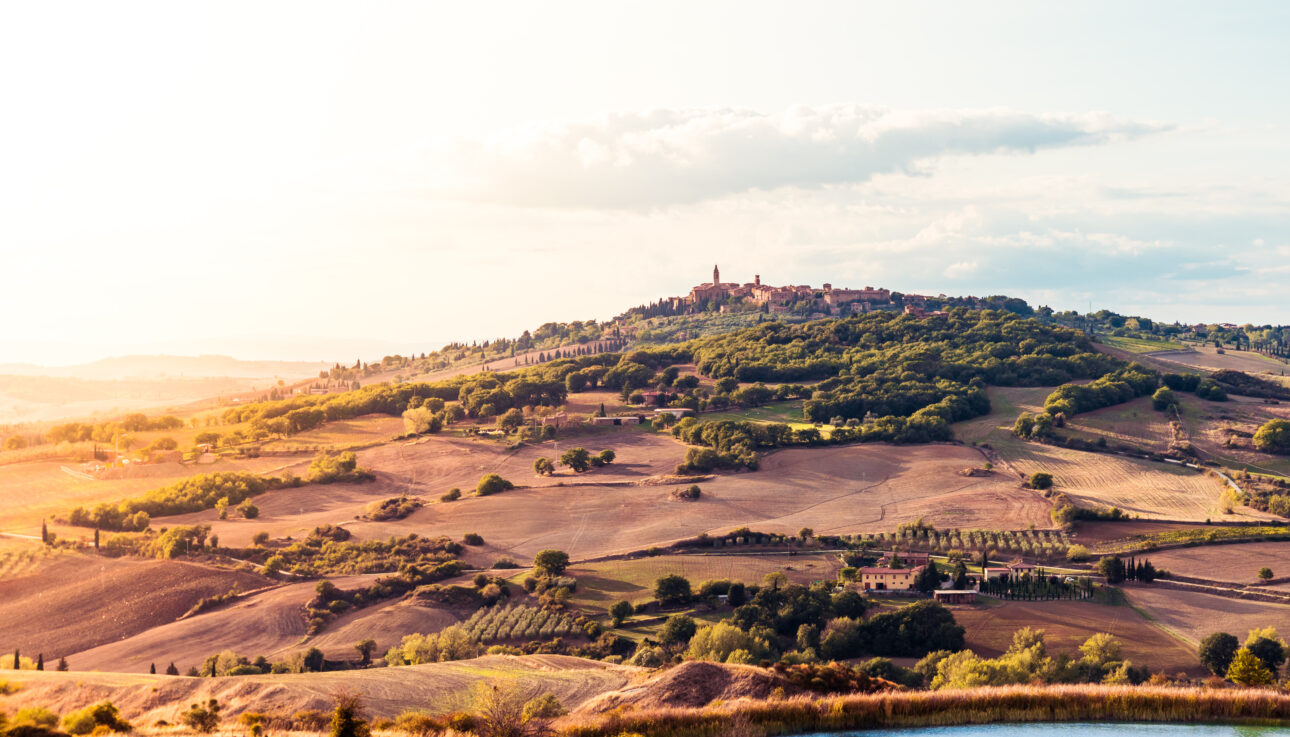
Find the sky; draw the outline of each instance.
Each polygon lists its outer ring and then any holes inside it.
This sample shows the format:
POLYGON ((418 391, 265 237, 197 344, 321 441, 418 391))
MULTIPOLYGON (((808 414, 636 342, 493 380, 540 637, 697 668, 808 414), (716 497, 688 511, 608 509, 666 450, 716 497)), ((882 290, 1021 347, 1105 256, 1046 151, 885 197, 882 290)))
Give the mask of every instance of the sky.
POLYGON ((1290 276, 1290 6, 1284 3, 652 2, 635 3, 48 2, 0 4, 0 362, 70 363, 129 353, 223 353, 245 358, 340 360, 435 349, 447 341, 512 336, 547 321, 601 319, 707 280, 715 262, 727 281, 882 287, 923 294, 1008 294, 1060 309, 1109 309, 1168 321, 1290 323, 1283 285, 1290 276))

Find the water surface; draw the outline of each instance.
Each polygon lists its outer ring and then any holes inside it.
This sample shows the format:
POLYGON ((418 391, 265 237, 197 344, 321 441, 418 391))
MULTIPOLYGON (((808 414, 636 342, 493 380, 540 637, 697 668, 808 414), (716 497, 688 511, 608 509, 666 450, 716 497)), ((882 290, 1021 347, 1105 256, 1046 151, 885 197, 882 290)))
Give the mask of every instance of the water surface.
POLYGON ((1264 735, 1290 735, 1290 728, 1234 725, 1139 723, 1020 723, 1014 724, 969 725, 940 727, 922 727, 819 733, 802 737, 1029 737, 1042 735, 1046 737, 1144 737, 1258 737, 1264 735))

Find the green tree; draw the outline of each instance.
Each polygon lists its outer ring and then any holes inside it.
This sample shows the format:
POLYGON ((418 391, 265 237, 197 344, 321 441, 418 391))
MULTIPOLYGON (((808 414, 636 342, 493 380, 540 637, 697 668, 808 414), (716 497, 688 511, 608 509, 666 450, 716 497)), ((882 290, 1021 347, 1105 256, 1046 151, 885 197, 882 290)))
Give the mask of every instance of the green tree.
POLYGON ((1258 657, 1275 676, 1287 657, 1285 645, 1275 629, 1271 627, 1253 629, 1248 634, 1244 647, 1258 657))
POLYGON ((1253 654, 1248 648, 1240 648, 1235 654, 1226 674, 1227 679, 1244 686, 1270 685, 1275 682, 1275 676, 1258 657, 1253 654))
POLYGON ((1290 454, 1290 420, 1274 419, 1261 426, 1254 436, 1253 443, 1257 449, 1264 452, 1282 454, 1290 454))
POLYGON ((534 558, 534 570, 541 575, 554 577, 563 574, 570 562, 568 554, 562 551, 553 549, 547 549, 539 552, 534 558))
POLYGON ((499 420, 499 427, 506 432, 513 432, 523 424, 524 420, 523 414, 521 410, 512 408, 503 413, 499 420))
POLYGON ((654 596, 661 603, 665 605, 674 605, 687 603, 692 595, 690 582, 685 578, 676 574, 670 574, 656 579, 654 590, 654 596))
POLYGON ((659 641, 666 645, 686 645, 695 634, 697 627, 693 618, 680 614, 670 616, 659 633, 659 641))
POLYGON ((633 605, 628 601, 623 600, 617 602, 610 607, 609 612, 612 618, 614 626, 620 626, 634 611, 633 605))
POLYGON ((938 589, 940 585, 940 575, 934 564, 929 563, 921 568, 916 575, 912 586, 917 590, 924 593, 930 593, 938 589))
POLYGON ((367 638, 355 643, 355 650, 359 653, 361 658, 360 663, 363 667, 370 665, 372 655, 376 647, 376 643, 373 639, 367 638))
POLYGON ((1046 472, 1037 472, 1032 474, 1029 480, 1029 484, 1033 489, 1044 490, 1052 488, 1053 484, 1053 478, 1051 474, 1046 472))
POLYGON ((1164 411, 1176 404, 1176 398, 1174 392, 1167 387, 1159 387, 1151 397, 1153 408, 1158 411, 1164 411))
POLYGON ((1273 571, 1268 567, 1264 566, 1259 569, 1257 573, 1258 578, 1266 582, 1273 578, 1273 571))
POLYGON ((1108 584, 1117 584, 1123 582, 1126 577, 1126 569, 1123 560, 1118 556, 1105 556, 1098 561, 1095 569, 1100 575, 1104 576, 1108 584))
POLYGON ((555 466, 547 457, 540 457, 535 460, 533 466, 535 474, 541 476, 551 476, 555 471, 555 466))
POLYGON ((570 468, 577 473, 586 472, 591 466, 590 453, 587 449, 580 447, 576 447, 565 451, 561 456, 561 463, 570 468))

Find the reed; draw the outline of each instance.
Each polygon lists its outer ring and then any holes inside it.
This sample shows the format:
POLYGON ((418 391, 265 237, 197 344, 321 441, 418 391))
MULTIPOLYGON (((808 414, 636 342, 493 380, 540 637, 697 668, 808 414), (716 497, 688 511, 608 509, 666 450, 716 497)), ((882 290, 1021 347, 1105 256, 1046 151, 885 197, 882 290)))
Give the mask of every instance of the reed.
POLYGON ((904 692, 763 701, 738 700, 712 707, 623 710, 567 722, 560 731, 561 737, 613 737, 625 733, 637 733, 651 737, 717 737, 725 732, 736 716, 768 735, 894 727, 939 726, 1008 722, 1114 721, 1119 722, 1215 722, 1290 725, 1290 695, 1273 690, 1084 685, 1014 686, 926 692, 904 692))

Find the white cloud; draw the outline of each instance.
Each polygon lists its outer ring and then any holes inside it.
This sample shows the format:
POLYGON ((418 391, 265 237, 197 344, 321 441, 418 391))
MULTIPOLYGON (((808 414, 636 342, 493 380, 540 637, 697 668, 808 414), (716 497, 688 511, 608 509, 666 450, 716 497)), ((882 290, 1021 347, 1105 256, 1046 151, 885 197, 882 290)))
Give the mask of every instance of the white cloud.
POLYGON ((952 264, 944 269, 943 274, 947 279, 959 279, 973 275, 979 270, 979 263, 974 260, 972 261, 959 261, 952 264))
POLYGON ((685 109, 608 115, 592 123, 568 123, 513 130, 495 137, 438 146, 430 160, 440 193, 451 197, 523 206, 638 209, 697 202, 750 191, 860 183, 882 173, 920 171, 931 161, 943 156, 1033 152, 1043 149, 1100 144, 1168 130, 1171 126, 1118 119, 1103 113, 1069 114, 1033 114, 1000 109, 974 110, 894 110, 856 105, 793 108, 774 115, 742 109, 685 109))

